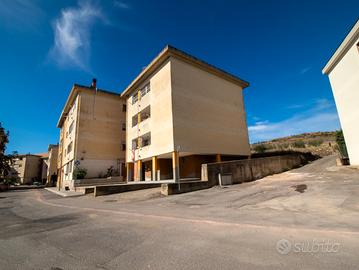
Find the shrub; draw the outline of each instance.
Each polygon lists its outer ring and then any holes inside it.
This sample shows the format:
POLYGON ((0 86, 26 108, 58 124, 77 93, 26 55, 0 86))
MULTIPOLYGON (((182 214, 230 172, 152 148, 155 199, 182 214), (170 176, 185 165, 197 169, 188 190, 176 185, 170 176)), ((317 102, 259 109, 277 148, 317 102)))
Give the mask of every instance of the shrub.
POLYGON ((17 179, 13 177, 9 178, 0 179, 0 183, 2 183, 6 185, 13 185, 17 183, 17 179))
POLYGON ((264 153, 267 149, 267 148, 264 144, 261 144, 254 146, 254 151, 257 153, 264 153))
POLYGON ((292 147, 297 148, 305 148, 305 143, 302 141, 294 141, 296 142, 292 143, 292 147))
POLYGON ((320 146, 323 142, 323 140, 318 140, 320 139, 316 140, 312 140, 307 143, 311 146, 317 147, 320 146))
POLYGON ((283 143, 279 146, 281 146, 281 148, 286 149, 290 146, 289 145, 288 143, 283 143))
POLYGON ((336 132, 336 140, 338 147, 339 152, 342 157, 344 158, 348 158, 348 155, 346 146, 345 141, 342 130, 340 130, 336 132))
POLYGON ((73 173, 73 178, 76 179, 84 179, 87 174, 87 170, 85 168, 81 168, 77 167, 77 169, 76 167, 73 173))
POLYGON ((109 167, 107 170, 106 177, 110 177, 113 176, 114 169, 113 166, 109 167))

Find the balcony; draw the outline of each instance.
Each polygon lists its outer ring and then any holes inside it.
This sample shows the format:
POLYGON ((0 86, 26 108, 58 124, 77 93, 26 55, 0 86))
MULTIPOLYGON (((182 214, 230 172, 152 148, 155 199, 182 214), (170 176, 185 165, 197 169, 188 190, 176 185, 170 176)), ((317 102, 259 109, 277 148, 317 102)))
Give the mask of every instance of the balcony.
MULTIPOLYGON (((147 106, 147 107, 140 111, 140 119, 141 123, 145 121, 147 119, 151 117, 151 110, 150 106, 147 106)), ((132 127, 134 127, 138 125, 138 121, 139 119, 138 114, 135 114, 132 118, 132 127)))
POLYGON ((151 133, 149 132, 139 137, 132 140, 132 150, 134 150, 138 149, 151 145, 151 133))

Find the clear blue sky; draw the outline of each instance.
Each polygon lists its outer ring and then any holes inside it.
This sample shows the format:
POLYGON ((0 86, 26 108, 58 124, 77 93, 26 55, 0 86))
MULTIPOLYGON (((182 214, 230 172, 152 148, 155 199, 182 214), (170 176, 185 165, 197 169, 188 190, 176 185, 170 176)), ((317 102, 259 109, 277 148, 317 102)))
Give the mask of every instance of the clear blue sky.
POLYGON ((304 132, 331 130, 339 128, 339 123, 328 78, 320 73, 322 68, 359 16, 359 1, 304 0, 300 1, 186 1, 128 1, 116 0, 90 1, 2 0, 0 7, 0 101, 0 121, 6 129, 10 130, 10 142, 8 152, 16 150, 21 153, 46 151, 48 143, 57 143, 59 130, 55 127, 62 108, 73 83, 89 85, 93 77, 98 78, 98 87, 120 93, 141 70, 166 44, 170 44, 242 78, 252 84, 244 92, 246 110, 251 142, 304 132))

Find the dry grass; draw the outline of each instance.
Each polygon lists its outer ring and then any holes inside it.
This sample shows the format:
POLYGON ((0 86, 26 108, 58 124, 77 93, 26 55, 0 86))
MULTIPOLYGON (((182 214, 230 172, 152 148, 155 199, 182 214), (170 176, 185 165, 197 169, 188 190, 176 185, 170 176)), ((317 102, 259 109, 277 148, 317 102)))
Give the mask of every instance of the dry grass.
POLYGON ((337 152, 337 146, 335 134, 335 131, 331 132, 319 132, 307 133, 285 137, 276 139, 269 141, 256 143, 251 145, 251 149, 253 153, 261 151, 267 152, 288 150, 304 152, 310 152, 313 154, 321 156, 326 156, 331 155, 337 152))

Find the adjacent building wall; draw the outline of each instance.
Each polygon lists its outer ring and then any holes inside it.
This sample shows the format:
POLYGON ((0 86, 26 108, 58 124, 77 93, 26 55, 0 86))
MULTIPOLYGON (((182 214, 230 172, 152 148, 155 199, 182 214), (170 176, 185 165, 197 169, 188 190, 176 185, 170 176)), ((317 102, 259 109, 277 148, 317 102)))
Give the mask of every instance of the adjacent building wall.
POLYGON ((139 159, 144 159, 155 156, 174 151, 173 140, 172 100, 171 95, 171 66, 168 61, 158 70, 135 91, 133 91, 127 100, 127 106, 128 110, 127 115, 127 147, 126 162, 132 162, 139 159), (132 141, 149 132, 151 133, 151 145, 135 150, 132 147, 132 141), (143 121, 138 125, 132 127, 132 118, 137 116, 138 112, 144 109, 150 105, 151 117, 143 121), (132 96, 137 95, 137 91, 149 83, 151 91, 148 93, 135 103, 132 105, 132 96))
POLYGON ((128 162, 128 172, 133 172, 127 180, 150 180, 152 175, 152 180, 167 179, 176 179, 180 177, 191 178, 200 176, 200 163, 215 159, 220 160, 222 155, 231 156, 249 156, 250 152, 246 119, 244 108, 242 90, 248 83, 168 45, 142 72, 121 95, 127 98, 128 113, 127 118, 127 147, 126 162, 128 162), (186 160, 192 160, 196 165, 189 164, 186 160), (146 91, 148 85, 151 91, 146 91), (208 160, 207 155, 212 155, 208 160))
POLYGON ((241 87, 229 81, 175 58, 171 58, 172 93, 173 113, 174 139, 175 149, 179 148, 181 152, 187 152, 207 154, 250 155, 250 151, 242 91, 241 87))
POLYGON ((89 87, 74 85, 58 124, 61 129, 60 133, 59 158, 58 164, 60 176, 59 176, 61 188, 67 187, 74 188, 74 178, 73 174, 76 168, 83 169, 87 171, 85 178, 98 178, 105 177, 111 166, 113 170, 113 175, 125 175, 126 125, 126 111, 125 100, 120 95, 102 90, 98 90, 94 87, 89 87))
POLYGON ((46 182, 48 185, 52 185, 57 179, 58 170, 57 169, 58 159, 58 155, 59 145, 50 145, 48 149, 48 155, 49 153, 48 160, 48 166, 46 176, 46 182))
POLYGON ((19 155, 19 156, 15 158, 14 163, 12 166, 13 171, 11 175, 18 178, 21 185, 22 184, 31 184, 35 181, 41 181, 42 163, 43 159, 39 156, 33 155, 27 154, 29 155, 19 155))
POLYGON ((334 96, 347 148, 351 165, 359 165, 359 110, 358 106, 359 100, 359 20, 357 22, 324 68, 323 73, 328 74, 333 91, 334 96))
POLYGON ((59 168, 59 176, 62 187, 67 186, 71 186, 73 168, 75 157, 75 153, 74 148, 75 148, 77 132, 78 128, 78 122, 80 101, 80 97, 81 96, 77 95, 70 105, 68 111, 61 127, 60 136, 59 148, 59 152, 58 157, 60 161, 59 168), (71 145, 71 151, 69 146, 71 145))
POLYGON ((345 139, 350 160, 351 165, 359 165, 359 111, 358 107, 359 101, 359 46, 357 45, 359 42, 359 37, 355 43, 331 72, 329 75, 330 83, 331 83, 339 117, 345 139))
POLYGON ((48 157, 42 157, 41 166, 41 182, 44 184, 46 184, 47 180, 47 176, 49 161, 48 157))
POLYGON ((107 169, 112 166, 119 174, 123 169, 120 165, 125 163, 125 150, 121 148, 126 139, 126 131, 122 129, 125 124, 125 117, 126 113, 123 109, 124 100, 118 95, 108 94, 100 92, 92 92, 85 92, 81 93, 81 100, 79 120, 75 158, 79 161, 81 167, 87 168, 87 178, 102 177, 107 173, 107 169))

